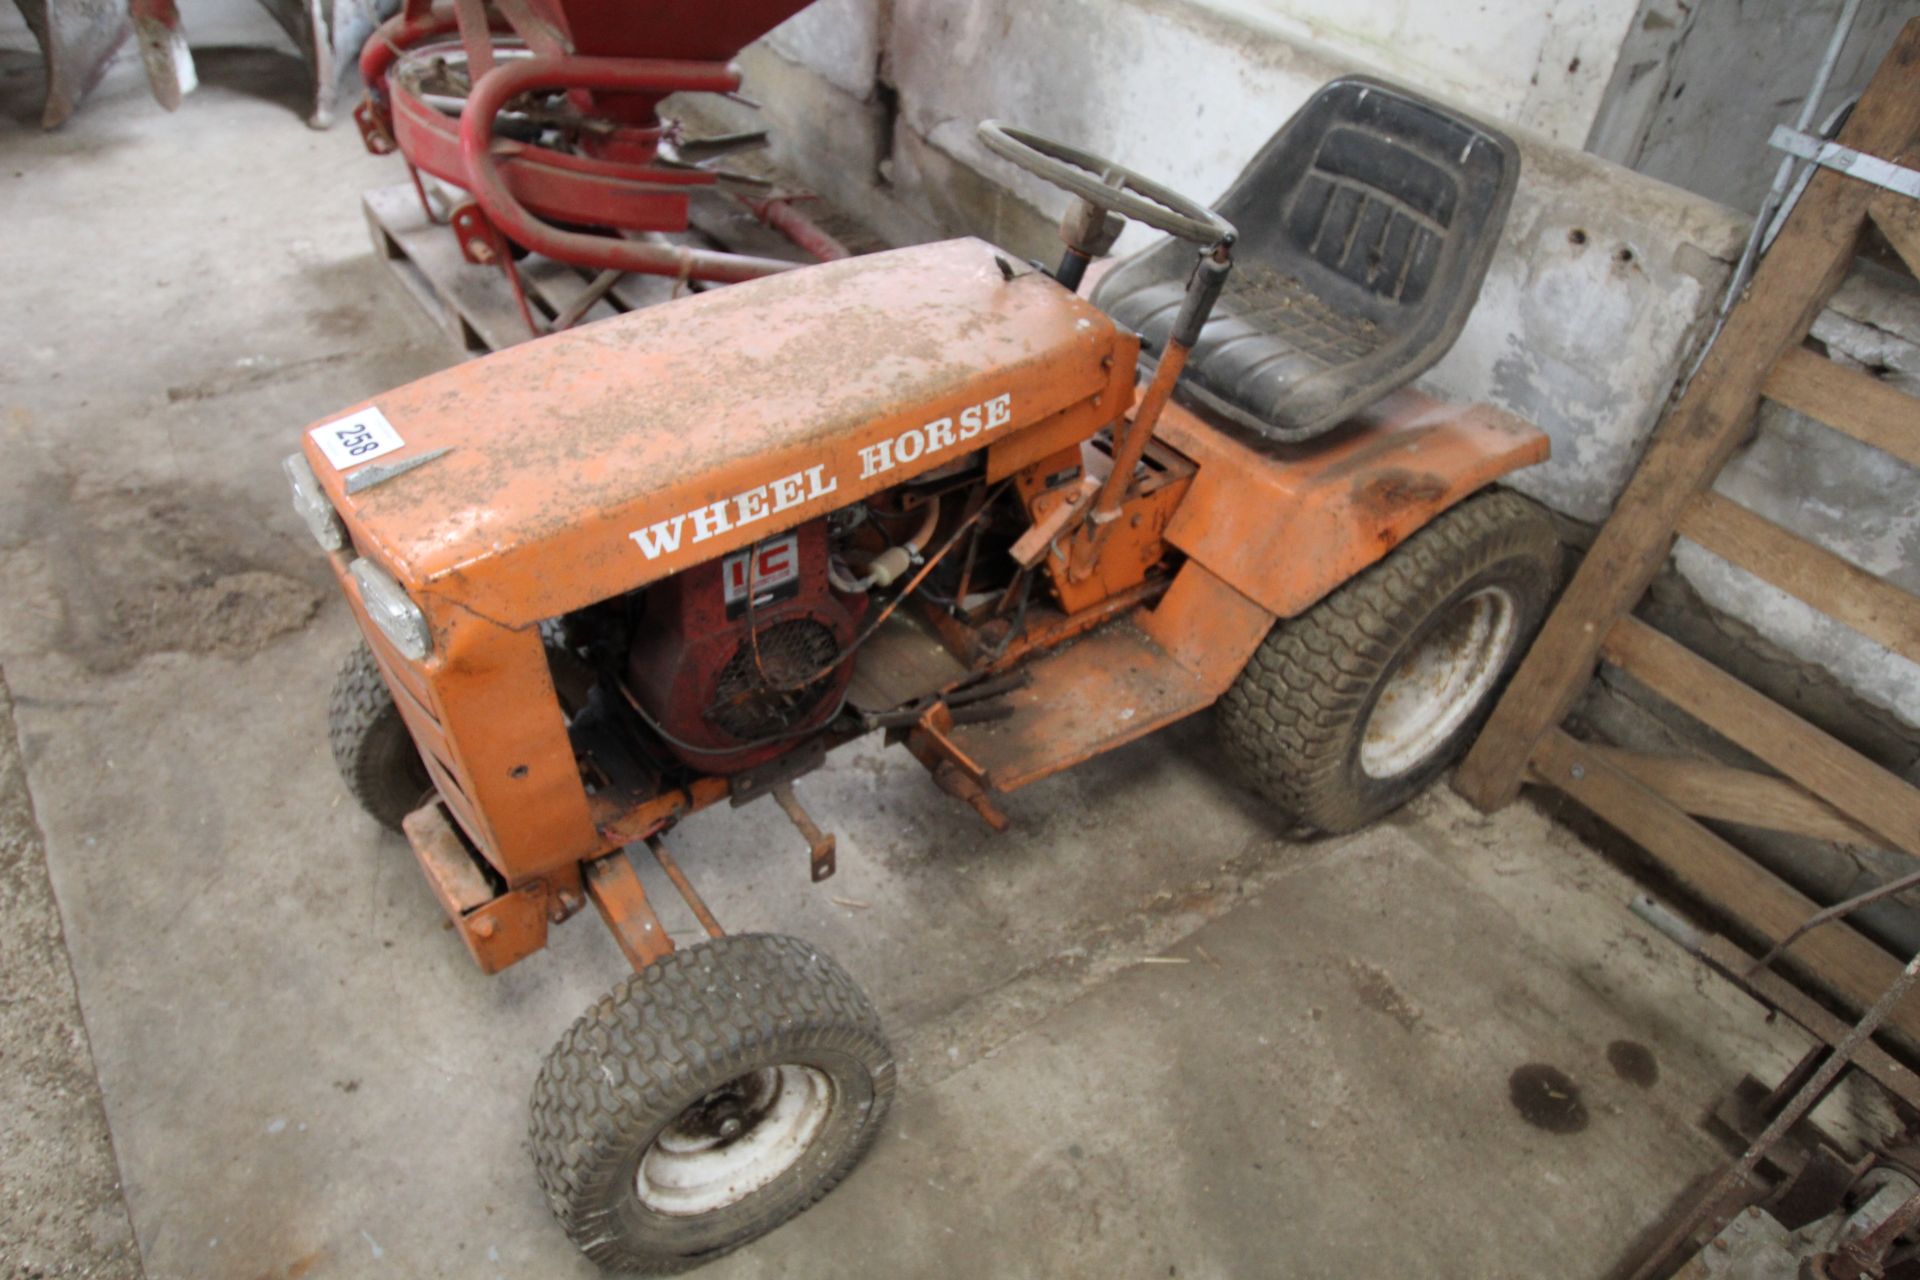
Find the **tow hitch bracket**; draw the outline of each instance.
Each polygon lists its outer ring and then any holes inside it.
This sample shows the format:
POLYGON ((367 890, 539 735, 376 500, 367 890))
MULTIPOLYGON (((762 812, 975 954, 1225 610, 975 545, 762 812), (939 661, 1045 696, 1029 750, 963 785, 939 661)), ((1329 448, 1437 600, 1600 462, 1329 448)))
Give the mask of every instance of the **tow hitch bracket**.
POLYGON ((836 836, 821 830, 802 806, 794 792, 790 781, 782 781, 768 790, 785 814, 808 843, 811 880, 816 884, 832 876, 836 869, 836 836))

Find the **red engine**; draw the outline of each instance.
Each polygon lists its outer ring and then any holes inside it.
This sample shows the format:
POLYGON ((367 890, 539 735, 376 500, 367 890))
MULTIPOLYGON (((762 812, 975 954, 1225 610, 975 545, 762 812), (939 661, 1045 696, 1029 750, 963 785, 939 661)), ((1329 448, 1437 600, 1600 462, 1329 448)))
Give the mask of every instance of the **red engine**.
POLYGON ((690 766, 709 773, 734 773, 774 758, 807 733, 824 725, 838 709, 852 674, 852 662, 840 660, 866 610, 866 597, 836 592, 829 579, 827 521, 821 518, 719 560, 684 571, 648 590, 645 615, 629 654, 629 687, 672 752, 690 766))

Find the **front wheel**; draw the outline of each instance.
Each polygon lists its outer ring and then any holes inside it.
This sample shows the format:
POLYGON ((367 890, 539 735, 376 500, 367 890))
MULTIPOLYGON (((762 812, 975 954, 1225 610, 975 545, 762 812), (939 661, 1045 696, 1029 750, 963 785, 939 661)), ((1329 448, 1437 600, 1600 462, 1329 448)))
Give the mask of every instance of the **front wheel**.
POLYGON ((328 719, 329 741, 336 766, 349 793, 369 815, 390 831, 401 832, 403 818, 430 799, 435 786, 368 645, 363 640, 349 653, 339 669, 330 698, 328 719))
POLYGON ((1219 724, 1227 746, 1256 787, 1301 821, 1325 832, 1351 831, 1393 810, 1428 783, 1470 743, 1500 687, 1544 618, 1559 560, 1554 527, 1537 507, 1515 493, 1495 491, 1475 496, 1436 518, 1389 554, 1298 617, 1276 624, 1221 702, 1219 724))
POLYGON ((878 1131, 894 1090, 894 1061, 870 1003, 837 964, 803 941, 775 935, 734 935, 675 952, 628 978, 585 1013, 552 1050, 534 1086, 530 1134, 537 1172, 548 1202, 577 1246, 596 1263, 613 1271, 668 1275, 709 1261, 770 1231, 826 1195, 859 1161, 878 1131))

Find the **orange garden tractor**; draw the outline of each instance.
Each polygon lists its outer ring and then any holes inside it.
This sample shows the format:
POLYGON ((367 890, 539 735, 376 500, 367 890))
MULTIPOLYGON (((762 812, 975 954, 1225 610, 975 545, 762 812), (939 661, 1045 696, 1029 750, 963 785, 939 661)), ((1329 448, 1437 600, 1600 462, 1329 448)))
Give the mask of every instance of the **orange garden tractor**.
POLYGON ((1545 516, 1492 481, 1547 456, 1543 434, 1494 408, 1446 406, 1406 387, 1450 346, 1477 294, 1518 173, 1509 140, 1385 84, 1353 77, 1328 84, 1263 149, 1213 211, 1101 158, 1008 127, 981 126, 992 150, 1074 195, 1052 273, 966 238, 795 269, 521 345, 403 387, 311 429, 287 465, 298 507, 327 551, 364 635, 333 693, 331 743, 349 789, 379 821, 403 831, 460 937, 489 974, 543 947, 549 928, 593 902, 636 970, 576 1022, 548 1057, 533 1091, 531 1142, 546 1197, 579 1248, 609 1269, 662 1273, 697 1265, 770 1230, 829 1191, 873 1141, 895 1086, 893 1061, 872 1006, 831 959, 791 937, 724 934, 661 840, 682 816, 771 795, 805 836, 816 881, 833 873, 834 845, 797 803, 791 785, 835 747, 879 729, 996 829, 1007 825, 996 798, 1209 707, 1249 780, 1297 820, 1333 832, 1365 824, 1420 789, 1463 745, 1547 606, 1558 548, 1545 516), (676 950, 649 905, 627 851, 647 846, 712 938, 676 950), (1089 300, 1078 286, 1130 217, 1171 237, 1103 275, 1089 300))

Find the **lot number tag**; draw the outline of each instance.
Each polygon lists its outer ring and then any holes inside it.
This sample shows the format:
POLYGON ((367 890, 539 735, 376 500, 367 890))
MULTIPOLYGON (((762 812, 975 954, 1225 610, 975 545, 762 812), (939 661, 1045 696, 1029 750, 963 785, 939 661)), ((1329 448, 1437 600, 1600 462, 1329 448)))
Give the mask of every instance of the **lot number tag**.
POLYGON ((377 407, 370 407, 346 417, 313 429, 310 433, 331 465, 339 472, 402 448, 405 442, 377 407))

